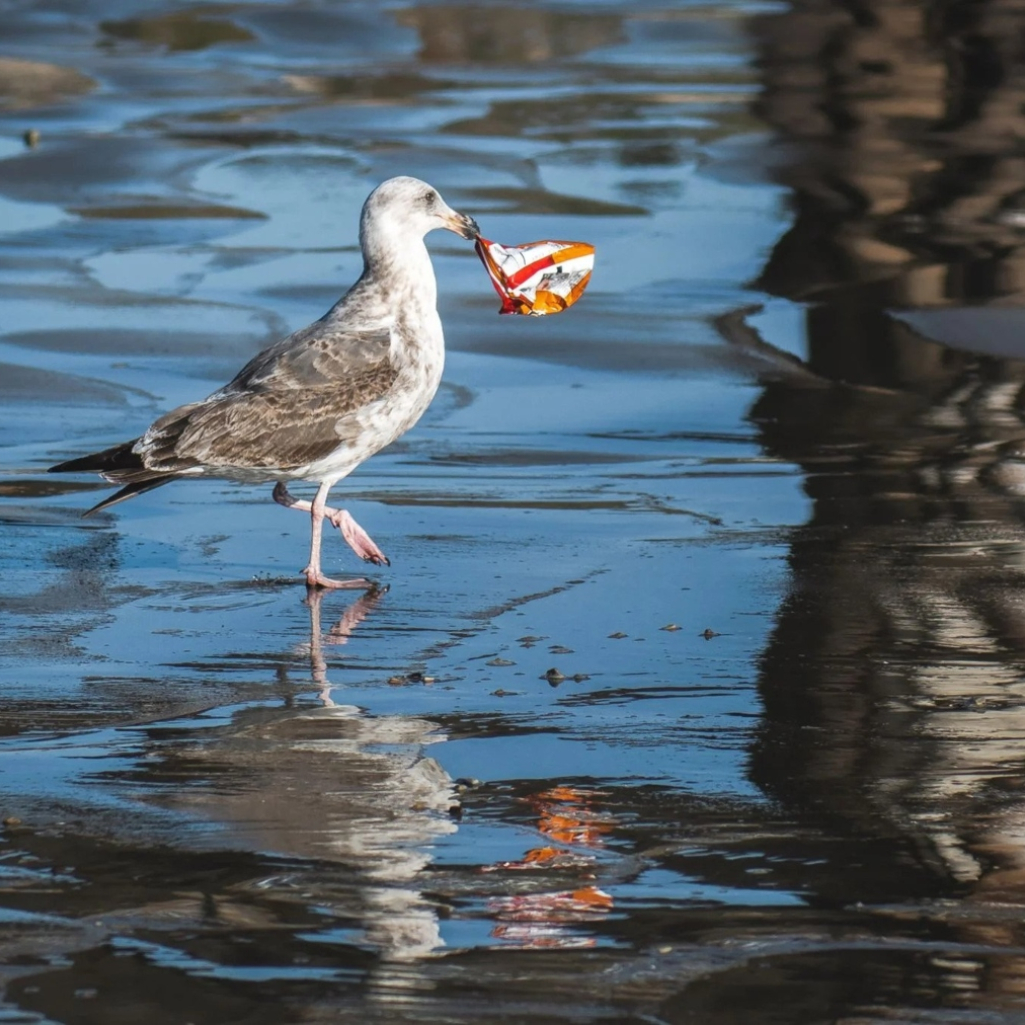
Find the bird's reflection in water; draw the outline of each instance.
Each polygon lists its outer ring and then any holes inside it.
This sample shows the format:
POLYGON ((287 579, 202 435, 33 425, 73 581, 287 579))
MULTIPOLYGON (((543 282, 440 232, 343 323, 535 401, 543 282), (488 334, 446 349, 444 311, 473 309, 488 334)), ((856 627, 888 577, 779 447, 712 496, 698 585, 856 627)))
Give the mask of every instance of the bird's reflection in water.
POLYGON ((449 811, 456 802, 451 779, 424 748, 445 738, 433 722, 416 716, 367 714, 353 704, 338 702, 332 695, 325 647, 344 644, 384 598, 384 591, 370 591, 349 605, 334 626, 323 632, 324 596, 315 592, 310 595, 310 665, 319 700, 315 705, 247 706, 236 711, 225 728, 193 732, 173 753, 164 749, 164 759, 174 757, 179 781, 183 772, 198 782, 177 788, 172 802, 216 823, 229 834, 230 843, 285 856, 313 859, 325 865, 325 873, 306 874, 304 886, 316 888, 322 879, 323 893, 309 892, 307 901, 327 914, 358 922, 356 941, 378 951, 385 962, 418 958, 441 946, 436 909, 421 893, 418 878, 431 859, 430 844, 458 828, 449 811))

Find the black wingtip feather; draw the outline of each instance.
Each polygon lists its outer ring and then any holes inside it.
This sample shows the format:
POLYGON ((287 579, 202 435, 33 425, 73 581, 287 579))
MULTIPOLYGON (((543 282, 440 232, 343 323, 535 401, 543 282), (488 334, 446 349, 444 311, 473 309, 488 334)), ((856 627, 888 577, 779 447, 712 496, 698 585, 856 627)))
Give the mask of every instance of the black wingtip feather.
POLYGON ((104 509, 161 486, 177 479, 176 475, 170 474, 143 481, 129 484, 83 513, 83 517, 87 517, 104 509))

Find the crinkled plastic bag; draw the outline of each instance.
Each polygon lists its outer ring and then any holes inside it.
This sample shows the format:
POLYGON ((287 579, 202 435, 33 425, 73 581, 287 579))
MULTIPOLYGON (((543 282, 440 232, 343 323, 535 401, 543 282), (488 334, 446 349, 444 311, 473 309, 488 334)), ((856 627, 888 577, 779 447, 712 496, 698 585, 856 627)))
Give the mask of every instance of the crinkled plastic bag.
POLYGON ((563 311, 579 299, 590 279, 594 263, 594 247, 588 243, 547 240, 516 246, 504 246, 479 237, 474 245, 502 301, 501 314, 519 314, 539 316, 563 311))

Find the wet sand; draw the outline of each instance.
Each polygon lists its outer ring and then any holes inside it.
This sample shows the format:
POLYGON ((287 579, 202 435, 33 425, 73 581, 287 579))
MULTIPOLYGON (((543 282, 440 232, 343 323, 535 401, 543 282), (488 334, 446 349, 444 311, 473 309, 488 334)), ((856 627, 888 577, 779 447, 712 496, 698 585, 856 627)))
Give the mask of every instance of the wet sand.
MULTIPOLYGON (((891 18, 854 28, 832 7, 837 63, 865 50, 826 124, 805 95, 822 49, 815 12, 755 5, 550 7, 238 5, 210 12, 131 1, 11 12, 0 67, 0 956, 5 1021, 994 1021, 1020 1021, 1023 735, 1021 362, 1014 340, 1018 256, 1011 156, 1001 165, 1018 80, 956 79, 973 99, 958 126, 936 128, 944 69, 922 26, 891 18), (360 272, 356 218, 370 187, 399 172, 424 176, 495 239, 584 238, 598 247, 595 278, 581 303, 555 319, 505 318, 470 245, 431 236, 449 352, 444 387, 422 423, 336 490, 393 560, 373 592, 307 597, 301 582, 308 526, 256 487, 179 482, 88 520, 79 514, 107 491, 95 478, 46 476, 47 465, 132 437, 164 409, 212 391, 263 345, 320 315, 360 272)), ((345 544, 325 539, 326 572, 362 573, 345 544)), ((979 38, 1008 34, 997 4, 979 38)))

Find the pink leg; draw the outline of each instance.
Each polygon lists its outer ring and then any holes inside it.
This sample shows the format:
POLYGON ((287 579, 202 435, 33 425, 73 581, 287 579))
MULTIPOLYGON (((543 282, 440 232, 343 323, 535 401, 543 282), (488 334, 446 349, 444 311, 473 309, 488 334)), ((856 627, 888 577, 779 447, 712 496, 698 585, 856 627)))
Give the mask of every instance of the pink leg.
POLYGON ((325 518, 340 529, 346 541, 360 557, 375 564, 390 564, 385 556, 347 511, 334 509, 326 505, 326 499, 330 484, 321 484, 312 503, 296 499, 289 493, 285 484, 280 482, 275 487, 273 494, 275 501, 289 508, 309 512, 311 516, 311 554, 309 564, 303 572, 310 587, 334 588, 365 588, 374 586, 372 582, 364 578, 345 581, 336 581, 323 575, 320 564, 320 554, 323 522, 325 518))

